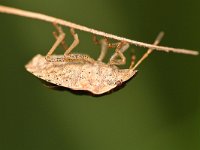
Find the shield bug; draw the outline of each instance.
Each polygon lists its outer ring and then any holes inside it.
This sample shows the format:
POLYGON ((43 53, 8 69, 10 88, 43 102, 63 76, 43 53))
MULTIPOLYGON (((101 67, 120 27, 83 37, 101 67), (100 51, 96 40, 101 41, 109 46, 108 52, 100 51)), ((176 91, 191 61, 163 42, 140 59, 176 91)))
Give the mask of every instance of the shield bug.
POLYGON ((172 52, 185 54, 190 55, 197 55, 200 53, 198 51, 176 48, 161 46, 157 46, 164 34, 161 32, 156 39, 153 45, 146 43, 129 39, 111 34, 67 21, 62 19, 35 12, 0 5, 0 13, 4 13, 9 14, 40 20, 53 23, 54 22, 57 32, 54 32, 54 36, 56 40, 52 47, 49 51, 46 56, 37 55, 26 65, 26 69, 34 75, 46 82, 52 87, 64 87, 73 91, 88 91, 96 95, 101 95, 114 89, 122 85, 133 77, 137 72, 136 68, 153 50, 157 50, 167 52, 172 52), (74 30, 75 29, 101 36, 105 38, 99 41, 94 37, 94 42, 101 45, 101 52, 98 59, 96 60, 87 55, 83 54, 75 54, 70 52, 80 43, 77 35, 74 30), (132 60, 129 69, 122 69, 118 68, 118 65, 122 65, 126 63, 126 59, 123 54, 129 46, 129 44, 133 44, 137 46, 141 46, 149 49, 135 65, 134 62, 135 58, 136 57, 132 56, 132 60), (65 39, 65 35, 61 28, 57 24, 72 28, 70 30, 74 38, 74 42, 68 48, 64 40, 65 39), (103 60, 109 47, 116 48, 115 53, 111 57, 108 63, 104 63, 103 60), (65 50, 64 56, 58 55, 52 55, 55 50, 61 43, 65 50), (110 44, 106 38, 113 39, 119 41, 118 43, 110 44))
MULTIPOLYGON (((25 66, 27 71, 31 73, 37 77, 57 87, 62 87, 70 89, 74 91, 85 91, 91 93, 95 95, 101 95, 109 92, 121 86, 131 79, 135 76, 137 72, 136 67, 153 51, 150 48, 134 66, 134 56, 132 56, 132 60, 129 69, 120 69, 117 65, 122 65, 126 63, 126 59, 123 53, 129 48, 129 44, 123 41, 112 44, 108 42, 108 39, 97 40, 95 36, 93 38, 94 42, 101 45, 101 52, 97 60, 95 60, 89 56, 84 54, 71 53, 72 49, 77 46, 79 42, 78 36, 72 28, 70 29, 71 33, 74 38, 74 42, 68 48, 64 42, 65 34, 61 27, 54 23, 57 32, 52 32, 56 40, 52 47, 49 51, 46 56, 37 55, 25 66), (111 57, 108 63, 104 63, 103 60, 107 52, 108 48, 115 48, 116 46, 115 53, 111 57), (64 55, 52 55, 55 50, 60 43, 64 47, 65 51, 64 55)), ((161 32, 155 40, 154 45, 157 45, 163 37, 163 32, 161 32)))

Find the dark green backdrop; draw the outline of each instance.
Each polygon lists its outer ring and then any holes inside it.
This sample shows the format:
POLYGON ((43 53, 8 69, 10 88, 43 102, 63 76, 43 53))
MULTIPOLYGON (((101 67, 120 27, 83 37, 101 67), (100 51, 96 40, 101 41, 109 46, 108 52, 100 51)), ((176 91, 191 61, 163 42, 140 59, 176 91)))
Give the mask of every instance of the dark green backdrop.
MULTIPOLYGON (((4 14, 0 14, 0 86, 1 118, 0 149, 5 150, 67 150, 170 150, 196 150, 200 149, 200 110, 199 106, 200 98, 200 56, 197 57, 171 53, 155 52, 139 67, 140 72, 136 78, 129 82, 127 86, 121 90, 109 95, 97 98, 88 96, 75 95, 68 92, 62 92, 51 90, 45 87, 35 78, 25 70, 24 66, 36 53, 46 54, 54 41, 52 34, 54 28, 48 23, 4 14)), ((129 38, 146 42, 151 43, 160 30, 164 30, 166 35, 161 44, 168 46, 200 50, 199 42, 200 40, 200 0, 195 0, 190 1, 184 0, 170 0, 166 1, 152 0, 122 0, 124 1, 106 0, 97 1, 87 0, 82 1, 80 0, 45 0, 39 1, 31 0, 23 1, 19 0, 11 1, 2 0, 0 4, 39 12, 65 19, 83 25, 129 38)), ((89 54, 96 58, 100 48, 91 42, 91 34, 78 31, 80 39, 80 44, 75 51, 89 54)), ((146 50, 134 47, 139 56, 146 50)), ((129 61, 131 49, 126 54, 129 61)), ((68 28, 63 29, 69 34, 68 28)), ((73 42, 70 37, 68 43, 73 42)))

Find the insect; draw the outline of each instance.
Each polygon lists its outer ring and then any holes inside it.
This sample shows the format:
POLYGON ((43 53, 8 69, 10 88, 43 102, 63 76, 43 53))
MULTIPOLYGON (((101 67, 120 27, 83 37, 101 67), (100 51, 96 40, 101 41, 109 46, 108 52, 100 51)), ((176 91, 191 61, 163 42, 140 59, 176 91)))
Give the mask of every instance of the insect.
POLYGON ((46 56, 37 55, 25 66, 27 70, 39 78, 45 81, 49 84, 54 87, 65 87, 75 91, 81 90, 82 91, 87 91, 95 95, 101 95, 108 92, 121 86, 135 76, 137 72, 136 68, 147 57, 154 50, 179 53, 190 55, 197 55, 200 53, 197 51, 161 46, 157 46, 164 35, 163 32, 160 33, 153 44, 145 43, 129 39, 100 31, 80 25, 61 19, 43 14, 10 7, 0 5, 0 13, 5 13, 25 17, 44 21, 54 23, 57 32, 53 34, 56 40, 52 47, 49 51, 46 56), (76 29, 104 37, 101 41, 97 40, 95 35, 93 39, 95 43, 101 45, 101 51, 99 56, 97 60, 96 60, 85 54, 81 54, 71 53, 74 48, 78 45, 79 41, 78 36, 73 29, 76 29), (150 48, 139 60, 135 65, 135 58, 136 57, 132 56, 132 60, 129 69, 120 69, 118 66, 126 63, 126 59, 123 54, 128 48, 130 43, 135 45, 150 48), (62 30, 57 24, 69 27, 74 40, 70 47, 67 47, 65 41, 65 34, 62 30), (114 53, 111 57, 108 63, 104 63, 103 60, 107 52, 108 48, 116 48, 114 53), (61 44, 65 50, 64 55, 53 55, 53 51, 61 44), (116 40, 121 42, 113 43, 109 43, 108 38, 116 40))
MULTIPOLYGON (((134 65, 135 58, 133 54, 132 59, 129 69, 121 69, 117 66, 126 64, 126 59, 123 53, 129 48, 129 44, 123 41, 115 43, 109 43, 107 38, 101 40, 97 40, 95 36, 93 38, 94 42, 101 45, 101 51, 99 56, 97 60, 95 60, 88 55, 84 54, 75 53, 71 53, 74 48, 78 45, 79 41, 78 36, 75 32, 73 28, 70 29, 71 33, 74 38, 73 42, 68 48, 66 45, 64 40, 65 38, 65 34, 60 26, 58 26, 55 22, 54 25, 57 31, 52 33, 56 39, 56 40, 52 47, 49 51, 46 56, 37 55, 25 66, 28 71, 37 77, 50 83, 56 86, 68 88, 72 90, 85 91, 91 93, 95 95, 99 95, 104 94, 111 91, 116 88, 124 84, 136 75, 137 71, 136 68, 152 51, 152 49, 149 49, 138 62, 134 65), (111 57, 108 63, 104 63, 103 60, 107 52, 108 48, 116 48, 114 53, 111 57), (53 51, 61 44, 65 50, 64 55, 53 55, 53 51)), ((163 36, 163 32, 161 32, 155 40, 154 45, 158 44, 163 36)))

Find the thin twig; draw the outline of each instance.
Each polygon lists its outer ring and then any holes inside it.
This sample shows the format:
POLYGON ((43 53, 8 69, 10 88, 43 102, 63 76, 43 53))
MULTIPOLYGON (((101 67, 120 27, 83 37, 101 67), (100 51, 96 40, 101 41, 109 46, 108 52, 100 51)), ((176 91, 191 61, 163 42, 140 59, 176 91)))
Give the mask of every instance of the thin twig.
POLYGON ((193 55, 197 55, 200 53, 197 51, 183 49, 173 48, 169 47, 159 46, 154 45, 141 42, 133 40, 128 39, 123 37, 121 37, 107 33, 90 28, 83 26, 67 21, 61 19, 46 15, 29 11, 27 11, 10 7, 0 5, 0 12, 3 13, 11 14, 26 17, 41 20, 54 23, 56 22, 58 24, 72 28, 95 34, 101 36, 113 39, 120 41, 124 41, 134 45, 148 48, 153 49, 159 50, 160 51, 180 53, 184 54, 193 55))

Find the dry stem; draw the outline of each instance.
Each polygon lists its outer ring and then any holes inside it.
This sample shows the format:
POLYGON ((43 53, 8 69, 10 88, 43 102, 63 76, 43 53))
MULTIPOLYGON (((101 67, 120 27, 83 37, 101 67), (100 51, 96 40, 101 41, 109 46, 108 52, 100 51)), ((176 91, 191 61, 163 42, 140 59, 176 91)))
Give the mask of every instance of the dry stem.
POLYGON ((192 55, 197 55, 199 54, 198 51, 189 50, 183 49, 173 48, 169 47, 159 46, 154 45, 141 42, 133 40, 128 39, 123 37, 121 37, 107 33, 90 28, 83 26, 67 21, 61 19, 46 15, 29 11, 27 11, 10 7, 0 5, 0 12, 3 13, 11 14, 26 17, 41 20, 54 23, 56 22, 58 24, 72 28, 95 34, 96 35, 97 35, 109 38, 121 41, 124 41, 134 45, 144 47, 161 51, 169 52, 169 51, 177 53, 187 54, 192 55))

